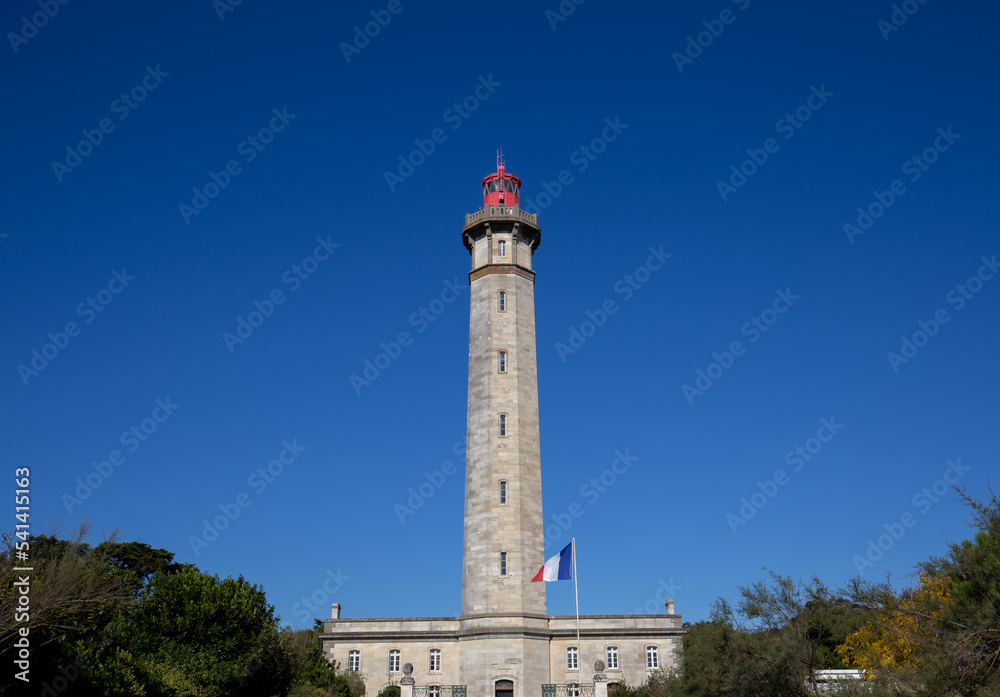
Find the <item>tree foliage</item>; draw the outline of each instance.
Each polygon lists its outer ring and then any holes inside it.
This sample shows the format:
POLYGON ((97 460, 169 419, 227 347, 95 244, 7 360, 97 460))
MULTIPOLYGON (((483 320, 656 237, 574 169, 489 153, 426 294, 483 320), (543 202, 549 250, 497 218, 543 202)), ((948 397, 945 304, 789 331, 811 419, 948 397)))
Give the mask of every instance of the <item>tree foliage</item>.
POLYGON ((983 503, 958 490, 961 497, 973 512, 972 526, 977 529, 972 539, 950 544, 946 557, 930 559, 918 565, 919 581, 917 587, 897 592, 890 578, 876 584, 853 579, 849 587, 849 595, 868 610, 867 623, 848 639, 840 653, 854 665, 869 670, 869 676, 887 682, 912 695, 994 695, 1000 692, 1000 501, 990 488, 988 501, 983 503))
POLYGON ((272 606, 267 604, 263 591, 242 579, 223 579, 200 572, 191 565, 176 570, 155 572, 134 607, 123 613, 107 628, 104 640, 98 648, 89 649, 90 681, 108 695, 176 695, 268 697, 286 690, 291 680, 291 671, 272 606))

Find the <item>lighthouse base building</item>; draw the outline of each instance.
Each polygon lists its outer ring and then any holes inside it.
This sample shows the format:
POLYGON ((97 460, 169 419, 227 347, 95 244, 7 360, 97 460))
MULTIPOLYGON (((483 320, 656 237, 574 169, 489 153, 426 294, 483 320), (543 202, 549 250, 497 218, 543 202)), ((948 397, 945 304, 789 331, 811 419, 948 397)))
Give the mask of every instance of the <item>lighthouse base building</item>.
POLYGON ((536 216, 519 209, 520 180, 498 163, 497 172, 483 179, 484 206, 466 218, 461 237, 473 260, 469 278, 471 291, 462 603, 461 617, 358 619, 341 617, 341 606, 335 602, 320 636, 325 654, 347 671, 357 671, 365 675, 367 697, 373 697, 386 685, 399 684, 403 697, 605 697, 618 684, 641 685, 654 670, 677 670, 683 629, 672 599, 665 599, 661 615, 592 615, 577 617, 546 614, 545 582, 530 582, 545 562, 542 508, 532 258, 542 239, 536 216))

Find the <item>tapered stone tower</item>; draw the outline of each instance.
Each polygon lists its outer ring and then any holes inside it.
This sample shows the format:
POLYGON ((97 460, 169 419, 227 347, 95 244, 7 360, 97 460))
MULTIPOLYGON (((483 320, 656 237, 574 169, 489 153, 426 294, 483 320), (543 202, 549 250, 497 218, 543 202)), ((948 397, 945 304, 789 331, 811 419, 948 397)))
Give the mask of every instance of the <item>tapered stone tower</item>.
MULTIPOLYGON (((508 173, 499 159, 496 173, 483 178, 484 207, 466 216, 461 238, 471 257, 471 288, 462 606, 460 617, 342 618, 340 602, 334 602, 321 634, 325 654, 348 670, 364 673, 369 696, 398 681, 404 697, 544 697, 548 695, 589 695, 607 697, 608 683, 642 685, 655 670, 676 668, 683 628, 672 601, 657 589, 654 604, 665 602, 666 614, 547 616, 545 583, 529 581, 545 562, 541 483, 534 302, 533 255, 542 237, 536 216, 519 207, 520 179, 508 173), (607 674, 595 674, 595 659, 607 663, 607 674)), ((424 572, 412 556, 402 555, 396 568, 400 590, 405 592, 411 574, 424 572)), ((622 603, 611 589, 608 604, 622 603)), ((610 454, 597 454, 597 462, 606 462, 610 454)))
POLYGON ((544 583, 529 583, 544 561, 535 331, 532 258, 542 235, 535 216, 522 212, 519 206, 520 178, 506 173, 501 159, 496 172, 483 179, 484 207, 467 218, 462 240, 472 256, 469 362, 462 616, 486 614, 546 614, 544 583))

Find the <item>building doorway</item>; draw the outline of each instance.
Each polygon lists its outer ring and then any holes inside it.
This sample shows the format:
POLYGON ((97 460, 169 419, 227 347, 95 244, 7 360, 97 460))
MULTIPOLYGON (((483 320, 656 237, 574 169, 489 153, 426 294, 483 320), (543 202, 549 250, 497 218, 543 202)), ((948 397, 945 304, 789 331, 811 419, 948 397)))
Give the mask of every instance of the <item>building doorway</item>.
POLYGON ((513 681, 509 680, 497 680, 495 684, 495 697, 513 697, 513 681))

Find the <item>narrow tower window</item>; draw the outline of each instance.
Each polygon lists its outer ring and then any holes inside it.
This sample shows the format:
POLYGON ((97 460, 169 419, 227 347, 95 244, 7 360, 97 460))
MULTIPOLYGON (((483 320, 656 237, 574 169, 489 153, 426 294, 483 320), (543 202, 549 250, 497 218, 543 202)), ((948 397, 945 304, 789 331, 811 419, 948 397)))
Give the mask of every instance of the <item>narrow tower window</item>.
POLYGON ((507 373, 507 351, 499 351, 499 373, 507 373))
POLYGON ((507 504, 507 481, 501 480, 499 483, 499 503, 503 505, 507 504))
POLYGON ((507 244, 505 240, 500 240, 498 243, 498 256, 505 257, 506 255, 507 244))
POLYGON ((390 650, 389 655, 389 672, 399 672, 400 668, 400 660, 401 654, 400 650, 390 650))
POLYGON ((503 437, 507 435, 507 414, 499 414, 499 436, 503 437))
POLYGON ((430 655, 429 670, 433 672, 434 671, 441 671, 441 650, 437 649, 430 649, 430 655))
POLYGON ((506 292, 501 290, 499 293, 499 312, 506 312, 506 292))
POLYGON ((579 666, 578 659, 578 651, 577 647, 567 647, 567 670, 578 670, 579 666))
POLYGON ((507 552, 500 552, 500 576, 507 576, 507 552))

